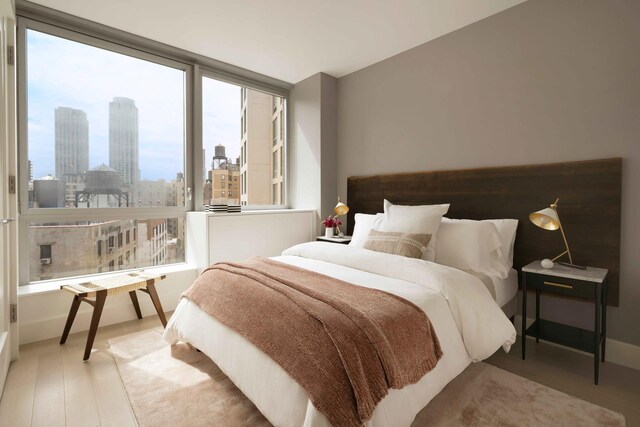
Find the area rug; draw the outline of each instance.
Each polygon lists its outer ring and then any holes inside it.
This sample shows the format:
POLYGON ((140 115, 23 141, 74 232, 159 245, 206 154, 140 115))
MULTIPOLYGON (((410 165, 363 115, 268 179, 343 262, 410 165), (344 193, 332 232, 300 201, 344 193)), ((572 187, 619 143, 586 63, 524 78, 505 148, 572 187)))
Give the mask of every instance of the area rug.
MULTIPOLYGON (((257 409, 208 357, 184 343, 169 347, 162 339, 162 329, 158 328, 108 340, 110 347, 138 422, 139 426, 271 426, 257 409)), ((625 426, 623 415, 579 399, 484 363, 473 364, 455 379, 418 414, 412 427, 436 426, 625 426)))

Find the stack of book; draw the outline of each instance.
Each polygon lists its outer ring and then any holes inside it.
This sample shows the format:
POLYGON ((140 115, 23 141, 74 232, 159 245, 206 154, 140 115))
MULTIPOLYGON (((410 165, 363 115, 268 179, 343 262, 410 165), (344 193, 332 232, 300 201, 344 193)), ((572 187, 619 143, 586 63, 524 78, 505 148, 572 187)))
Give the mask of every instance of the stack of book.
POLYGON ((210 205, 205 203, 204 207, 204 211, 207 212, 227 212, 227 205, 217 204, 210 205))

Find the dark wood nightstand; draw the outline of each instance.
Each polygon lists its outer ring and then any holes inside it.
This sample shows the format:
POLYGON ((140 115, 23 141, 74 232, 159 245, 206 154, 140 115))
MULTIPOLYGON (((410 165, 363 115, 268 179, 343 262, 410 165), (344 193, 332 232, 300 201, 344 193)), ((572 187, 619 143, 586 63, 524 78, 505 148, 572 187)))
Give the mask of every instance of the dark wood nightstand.
POLYGON ((607 269, 589 267, 585 270, 572 268, 556 264, 553 269, 546 269, 542 267, 540 261, 535 261, 522 268, 523 279, 522 284, 523 297, 522 316, 522 359, 525 360, 526 335, 535 336, 537 342, 541 339, 594 354, 594 383, 598 384, 600 358, 605 362, 606 330, 607 269), (540 318, 540 293, 549 293, 557 295, 586 299, 594 302, 594 330, 592 331, 554 322, 540 318), (536 296, 536 308, 535 321, 530 327, 526 328, 527 290, 535 290, 536 296))
POLYGON ((316 239, 318 241, 322 241, 334 243, 345 244, 349 244, 351 240, 352 236, 334 237, 317 236, 316 239))

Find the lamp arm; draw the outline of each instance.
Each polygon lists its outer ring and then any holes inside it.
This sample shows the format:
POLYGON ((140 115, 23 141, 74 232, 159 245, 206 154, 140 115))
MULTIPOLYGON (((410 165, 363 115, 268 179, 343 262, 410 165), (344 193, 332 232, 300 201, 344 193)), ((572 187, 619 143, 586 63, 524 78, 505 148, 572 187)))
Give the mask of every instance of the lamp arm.
POLYGON ((566 254, 567 254, 567 251, 566 250, 554 258, 552 259, 550 260, 554 262, 556 261, 556 260, 560 258, 566 254))
POLYGON ((568 254, 569 260, 570 263, 573 264, 572 257, 568 243, 560 218, 559 214, 557 213, 557 209, 554 207, 552 207, 556 212, 558 220, 560 230, 565 244, 566 250, 563 254, 559 255, 556 259, 565 254, 565 253, 568 254))

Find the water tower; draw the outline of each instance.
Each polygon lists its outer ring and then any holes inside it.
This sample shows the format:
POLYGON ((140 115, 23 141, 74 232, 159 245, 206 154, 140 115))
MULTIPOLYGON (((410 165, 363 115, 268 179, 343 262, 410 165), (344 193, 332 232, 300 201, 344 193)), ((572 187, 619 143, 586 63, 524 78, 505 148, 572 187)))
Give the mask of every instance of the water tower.
POLYGON ((212 166, 211 164, 213 170, 221 169, 224 164, 225 166, 227 162, 225 145, 219 144, 215 146, 215 154, 213 157, 212 166))
POLYGON ((78 203, 86 203, 86 207, 123 207, 129 206, 129 193, 122 191, 123 184, 121 174, 116 170, 102 163, 101 165, 86 172, 86 184, 84 190, 75 192, 75 206, 78 207, 78 203))
POLYGON ((35 198, 40 208, 52 208, 65 207, 65 182, 50 175, 49 175, 33 181, 34 186, 35 198))

